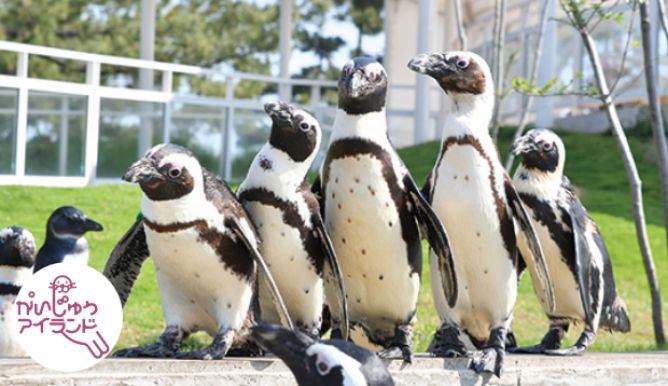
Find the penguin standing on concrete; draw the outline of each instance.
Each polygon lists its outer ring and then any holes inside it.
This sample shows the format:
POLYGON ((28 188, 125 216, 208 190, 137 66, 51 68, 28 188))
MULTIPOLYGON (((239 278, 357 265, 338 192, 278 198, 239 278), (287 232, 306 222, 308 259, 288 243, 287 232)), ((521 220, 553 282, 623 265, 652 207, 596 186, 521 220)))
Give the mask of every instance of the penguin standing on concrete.
MULTIPOLYGON (((339 309, 338 315, 343 315, 343 320, 335 322, 335 327, 341 325, 346 339, 348 322, 343 281, 335 254, 321 217, 319 205, 308 184, 307 173, 318 151, 322 135, 320 125, 312 115, 305 111, 283 103, 267 103, 264 109, 273 121, 269 142, 265 144, 253 161, 247 176, 238 189, 237 195, 256 226, 261 241, 260 250, 271 271, 291 317, 297 328, 314 338, 320 335, 324 297, 325 264, 329 273, 326 279, 336 288, 334 303, 339 309)), ((280 323, 275 304, 264 282, 259 281, 259 292, 260 320, 267 323, 280 323)))
POLYGON ((458 285, 457 297, 454 303, 446 301, 442 289, 442 275, 432 255, 431 263, 432 287, 434 299, 442 324, 429 350, 437 356, 448 357, 465 355, 469 349, 482 349, 482 353, 473 359, 471 366, 476 372, 491 372, 501 376, 506 337, 509 329, 517 293, 518 273, 522 268, 516 242, 515 221, 529 241, 530 251, 526 258, 536 260, 537 276, 549 305, 553 304, 552 287, 540 246, 530 221, 513 186, 499 159, 496 148, 488 132, 494 101, 493 83, 488 66, 482 57, 470 52, 418 54, 407 66, 414 71, 431 76, 450 97, 452 105, 444 126, 444 135, 439 156, 424 189, 429 195, 431 204, 448 231, 455 261, 455 274, 458 285))
POLYGON ((35 262, 35 254, 36 250, 34 237, 30 232, 22 228, 14 226, 0 230, 0 357, 7 357, 24 356, 25 354, 18 341, 16 323, 15 299, 25 282, 32 274, 32 269, 35 262))
POLYGON ((72 262, 76 264, 87 265, 90 253, 88 243, 84 236, 87 232, 92 231, 98 232, 103 230, 102 225, 89 218, 78 208, 71 206, 64 206, 55 210, 48 219, 47 224, 46 238, 44 243, 38 252, 34 269, 34 273, 49 265, 64 262, 72 262))
POLYGON ((451 303, 457 297, 457 286, 446 233, 437 217, 420 193, 409 172, 394 149, 388 137, 385 104, 388 82, 386 73, 381 64, 368 57, 358 57, 343 66, 338 85, 338 108, 325 161, 322 166, 320 178, 313 186, 320 194, 325 221, 343 272, 350 316, 353 341, 363 346, 383 350, 379 355, 384 358, 401 358, 410 363, 412 356, 411 347, 412 327, 414 323, 422 266, 420 229, 438 255, 438 263, 444 276, 442 291, 451 303))
MULTIPOLYGON (((571 355, 583 353, 594 341, 599 327, 624 333, 630 331, 630 323, 624 301, 618 296, 613 276, 612 264, 603 239, 597 227, 576 195, 568 179, 563 173, 565 161, 565 148, 560 138, 552 131, 541 129, 533 129, 513 143, 513 151, 522 158, 514 176, 513 182, 531 217, 544 251, 551 277, 555 287, 556 308, 550 311, 541 295, 540 282, 534 279, 534 288, 550 322, 549 330, 538 345, 518 348, 513 352, 528 353, 542 353, 560 355, 571 355), (561 350, 561 340, 572 322, 584 321, 585 329, 573 347, 561 350)), ((533 278, 537 274, 533 265, 527 265, 533 278)), ((528 253, 524 243, 520 243, 521 253, 528 253)))
POLYGON ((258 239, 248 216, 227 185, 204 169, 189 150, 173 144, 162 144, 149 149, 145 157, 134 163, 122 179, 139 184, 144 193, 141 205, 141 217, 121 240, 112 253, 104 272, 115 287, 124 304, 143 261, 151 254, 154 261, 166 325, 164 332, 154 344, 120 350, 116 356, 129 357, 173 357, 191 359, 222 359, 230 348, 238 332, 246 327, 256 275, 256 265, 260 267, 274 295, 283 323, 291 327, 291 322, 265 263, 258 250, 258 239), (202 330, 213 336, 212 344, 203 349, 189 352, 177 352, 186 335, 202 330))
POLYGON ((280 358, 289 368, 295 377, 299 386, 393 386, 394 382, 390 374, 380 359, 374 354, 348 341, 336 339, 324 341, 317 341, 298 331, 292 331, 279 326, 265 324, 261 324, 252 328, 252 333, 257 343, 280 358))

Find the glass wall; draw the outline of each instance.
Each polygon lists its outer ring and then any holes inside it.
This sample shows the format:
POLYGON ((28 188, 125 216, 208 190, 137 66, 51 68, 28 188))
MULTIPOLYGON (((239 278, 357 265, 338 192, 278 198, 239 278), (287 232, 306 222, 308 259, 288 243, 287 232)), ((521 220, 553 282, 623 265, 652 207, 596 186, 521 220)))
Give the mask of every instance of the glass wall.
POLYGON ((163 105, 159 103, 142 102, 108 99, 102 99, 100 107, 100 118, 97 178, 120 178, 131 164, 143 155, 139 148, 140 133, 149 138, 150 146, 161 143, 163 138, 163 105))
POLYGON ((17 89, 0 88, 0 174, 14 174, 15 170, 16 116, 18 93, 17 89))
POLYGON ((230 180, 237 182, 244 179, 251 163, 257 153, 260 149, 268 140, 271 127, 271 120, 263 110, 235 110, 234 115, 234 122, 235 132, 231 134, 232 148, 232 170, 230 180))
POLYGON ((85 125, 86 97, 80 96, 71 96, 59 94, 42 92, 30 92, 28 99, 28 114, 26 134, 26 152, 25 171, 26 175, 49 176, 83 176, 85 171, 85 125))
POLYGON ((175 103, 173 105, 170 136, 170 142, 186 147, 193 151, 202 165, 211 172, 222 175, 224 166, 221 165, 223 141, 223 130, 225 126, 226 112, 225 108, 202 105, 175 103))

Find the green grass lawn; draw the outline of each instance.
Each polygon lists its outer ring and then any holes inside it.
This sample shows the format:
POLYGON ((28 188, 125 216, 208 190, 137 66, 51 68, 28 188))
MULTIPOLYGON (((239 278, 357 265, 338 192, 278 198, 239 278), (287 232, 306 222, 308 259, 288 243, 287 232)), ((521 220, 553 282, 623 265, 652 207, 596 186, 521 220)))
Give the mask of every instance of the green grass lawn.
MULTIPOLYGON (((634 230, 626 176, 614 138, 607 136, 563 134, 567 152, 566 173, 580 190, 582 199, 603 233, 612 257, 618 290, 628 306, 633 331, 626 335, 601 332, 592 351, 630 351, 655 349, 651 319, 649 292, 634 230)), ((89 234, 88 239, 92 249, 91 266, 102 271, 110 251, 134 220, 139 208, 141 194, 138 187, 127 185, 102 185, 79 189, 21 187, 0 187, 0 227, 19 225, 32 230, 40 246, 44 239, 46 220, 54 208, 64 205, 74 205, 105 226, 105 232, 89 234)), ((153 265, 150 260, 145 265, 125 309, 123 331, 117 347, 147 343, 154 340, 163 329, 164 325, 153 265)), ((663 226, 660 186, 652 144, 632 138, 632 145, 641 174, 645 196, 645 206, 652 249, 661 281, 664 309, 668 308, 666 284, 668 279, 668 266, 666 237, 663 226)), ((521 344, 539 342, 548 324, 533 292, 529 275, 524 275, 520 287, 513 327, 521 344)), ((428 268, 426 263, 420 295, 414 345, 419 352, 426 349, 432 332, 440 323, 432 304, 428 268)), ((415 147, 402 149, 400 153, 420 185, 431 168, 438 152, 439 144, 434 142, 415 147)), ((200 345, 208 339, 202 334, 198 334, 190 340, 192 345, 200 345)), ((501 148, 506 150, 510 133, 502 130, 501 148)), ((580 325, 568 334, 569 342, 576 340, 581 330, 580 325)))

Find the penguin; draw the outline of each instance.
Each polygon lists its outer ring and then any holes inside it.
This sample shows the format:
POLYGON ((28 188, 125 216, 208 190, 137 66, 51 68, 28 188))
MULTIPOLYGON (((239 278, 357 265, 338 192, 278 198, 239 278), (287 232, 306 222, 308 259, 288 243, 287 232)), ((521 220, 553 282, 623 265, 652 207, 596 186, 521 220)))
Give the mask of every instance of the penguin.
MULTIPOLYGON (((544 251, 549 270, 555 286, 556 309, 550 311, 541 296, 540 281, 533 280, 534 288, 549 320, 549 330, 539 344, 514 350, 521 353, 541 353, 559 355, 573 355, 583 353, 594 342, 598 328, 625 333, 630 331, 630 322, 624 302, 616 291, 611 260, 599 229, 578 198, 569 180, 563 173, 566 154, 564 144, 554 132, 543 129, 534 129, 514 142, 512 149, 521 159, 512 181, 528 210, 544 251), (561 349, 561 341, 570 324, 584 321, 584 330, 573 347, 561 349)), ((534 265, 528 265, 529 272, 533 278, 536 274, 534 265)), ((528 253, 526 245, 521 241, 520 246, 522 254, 528 253)))
MULTIPOLYGON (((346 327, 341 328, 347 338, 347 313, 342 279, 337 259, 320 214, 319 205, 308 184, 307 174, 319 149, 322 133, 319 123, 309 112, 284 103, 267 103, 264 107, 272 122, 270 138, 254 159, 246 177, 237 191, 237 196, 256 226, 261 240, 260 251, 271 271, 296 328, 315 338, 320 335, 324 297, 325 264, 330 273, 326 280, 331 281, 336 288, 334 304, 338 305, 343 320, 333 322, 346 327)), ((273 300, 264 283, 259 281, 259 291, 260 321, 276 324, 280 322, 273 300)))
MULTIPOLYGON (((320 174, 313 187, 319 194, 326 224, 342 271, 347 295, 352 338, 355 343, 374 350, 380 350, 379 355, 387 359, 401 358, 408 363, 412 360, 411 342, 422 269, 421 233, 437 253, 444 277, 442 290, 451 302, 456 298, 456 280, 446 234, 442 224, 421 194, 409 172, 394 149, 388 137, 385 105, 388 83, 386 71, 381 64, 368 57, 357 57, 343 67, 338 83, 338 107, 327 152, 320 174)), ((332 337, 340 337, 335 329, 332 337)))
POLYGON ((142 190, 141 215, 113 250, 104 271, 105 276, 113 283, 124 305, 143 262, 150 255, 154 261, 166 327, 156 342, 150 345, 123 349, 115 354, 120 357, 175 357, 181 359, 223 359, 233 343, 241 339, 248 326, 248 317, 258 265, 268 283, 279 308, 282 322, 291 327, 291 322, 265 263, 258 250, 258 238, 249 217, 226 183, 203 168, 190 150, 174 144, 161 144, 150 149, 143 158, 133 164, 122 178, 126 181, 139 184, 142 190), (183 340, 188 334, 203 330, 214 338, 207 348, 186 352, 177 352, 183 340))
POLYGON ((299 331, 292 331, 280 326, 265 324, 260 324, 252 328, 252 335, 257 343, 280 358, 288 367, 294 375, 299 386, 310 386, 314 385, 329 386, 393 386, 394 382, 389 372, 377 355, 348 341, 336 339, 318 341, 299 331))
POLYGON ((16 323, 15 299, 25 282, 30 278, 35 260, 36 250, 34 236, 27 230, 19 227, 13 226, 0 230, 0 357, 9 357, 26 356, 18 341, 16 323))
POLYGON ((49 265, 63 262, 87 265, 89 257, 89 246, 87 241, 84 236, 87 232, 92 231, 98 232, 103 230, 103 226, 95 221, 89 218, 78 208, 71 206, 64 206, 55 210, 50 216, 47 222, 46 238, 44 243, 37 254, 34 273, 49 265))
POLYGON ((434 78, 453 103, 445 121, 440 153, 424 188, 435 211, 449 233, 458 287, 456 302, 447 302, 442 290, 443 275, 432 252, 430 258, 432 291, 435 305, 442 322, 429 348, 430 352, 439 357, 467 356, 470 350, 477 350, 471 362, 471 368, 479 373, 488 372, 501 376, 507 336, 517 295, 518 273, 523 267, 517 247, 516 230, 527 236, 531 249, 526 258, 536 262, 537 277, 548 301, 553 301, 552 286, 539 243, 527 214, 500 160, 495 146, 488 132, 494 101, 493 81, 487 63, 477 54, 470 52, 423 53, 410 60, 408 66, 411 70, 434 78))

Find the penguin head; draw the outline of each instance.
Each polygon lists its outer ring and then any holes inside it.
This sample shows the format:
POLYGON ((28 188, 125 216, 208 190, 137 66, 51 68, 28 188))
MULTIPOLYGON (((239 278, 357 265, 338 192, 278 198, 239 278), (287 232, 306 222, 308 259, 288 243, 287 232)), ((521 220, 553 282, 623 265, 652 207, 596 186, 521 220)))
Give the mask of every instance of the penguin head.
POLYGON ((419 54, 409 61, 408 65, 409 69, 419 73, 425 74, 435 79, 443 90, 447 93, 453 96, 493 96, 494 88, 491 72, 488 65, 484 59, 475 53, 466 51, 452 51, 443 53, 427 53, 419 54))
POLYGON ((200 164, 192 152, 184 147, 173 144, 159 144, 148 150, 145 156, 131 165, 122 178, 125 181, 139 184, 142 190, 148 198, 154 201, 173 200, 187 195, 196 189, 203 190, 203 172, 200 164))
POLYGON ((382 111, 385 105, 388 83, 387 73, 382 65, 371 57, 355 57, 345 64, 342 69, 339 79, 338 86, 338 107, 351 115, 360 115, 372 112, 382 111))
POLYGON ((322 132, 318 121, 313 115, 302 109, 297 108, 287 103, 277 102, 279 103, 267 103, 264 107, 265 111, 272 120, 272 127, 269 141, 272 146, 286 153, 294 162, 302 162, 307 160, 317 152, 320 144, 322 132))
POLYGON ((47 226, 47 234, 59 238, 69 238, 78 239, 86 233, 90 231, 103 231, 102 225, 89 218, 78 208, 71 206, 64 206, 55 210, 48 219, 47 226))
POLYGON ((32 233, 25 229, 13 226, 0 230, 0 265, 13 266, 19 266, 30 267, 34 265, 35 261, 36 250, 35 241, 32 233))
POLYGON ((280 326, 261 324, 253 327, 252 332, 255 341, 265 349, 272 352, 286 363, 292 372, 300 386, 309 385, 349 385, 388 386, 394 385, 392 378, 380 359, 374 354, 350 342, 339 340, 317 341, 298 331, 290 330, 280 326))
POLYGON ((511 150, 513 153, 520 156, 522 166, 530 171, 537 171, 545 173, 562 173, 565 161, 565 148, 563 143, 559 137, 552 131, 545 129, 532 129, 513 143, 511 150))

